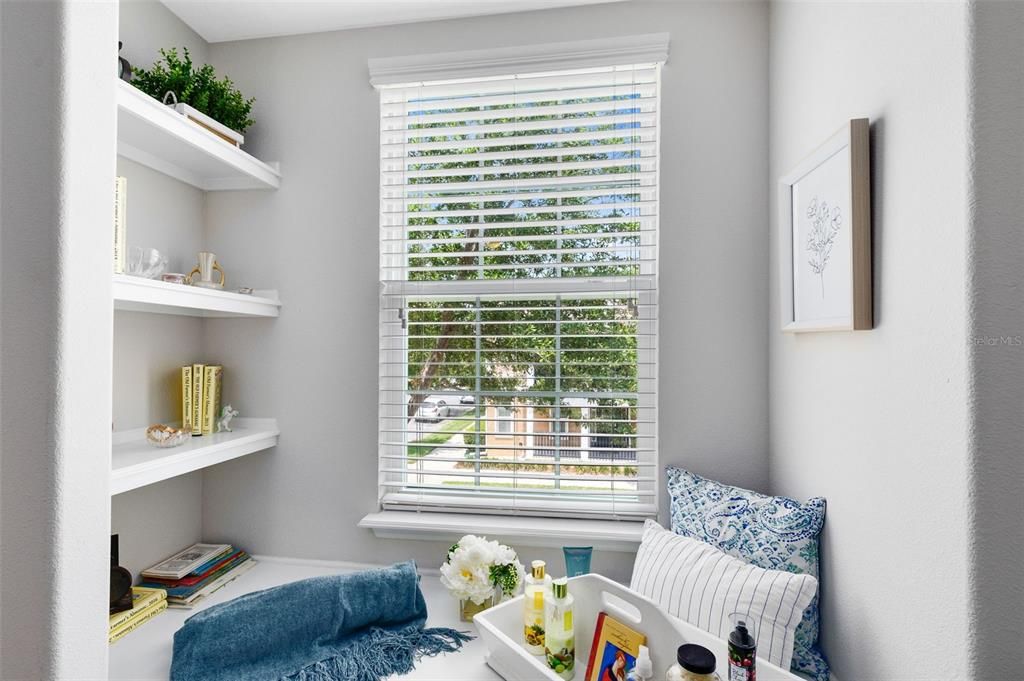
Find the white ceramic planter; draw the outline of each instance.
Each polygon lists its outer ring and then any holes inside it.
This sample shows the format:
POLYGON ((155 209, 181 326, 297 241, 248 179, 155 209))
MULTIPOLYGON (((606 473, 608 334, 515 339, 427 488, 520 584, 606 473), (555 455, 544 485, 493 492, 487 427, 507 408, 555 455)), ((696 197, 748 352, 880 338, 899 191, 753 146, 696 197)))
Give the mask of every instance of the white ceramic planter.
POLYGON ((214 134, 235 146, 240 147, 244 142, 244 136, 203 113, 184 103, 177 103, 172 105, 173 109, 214 134))

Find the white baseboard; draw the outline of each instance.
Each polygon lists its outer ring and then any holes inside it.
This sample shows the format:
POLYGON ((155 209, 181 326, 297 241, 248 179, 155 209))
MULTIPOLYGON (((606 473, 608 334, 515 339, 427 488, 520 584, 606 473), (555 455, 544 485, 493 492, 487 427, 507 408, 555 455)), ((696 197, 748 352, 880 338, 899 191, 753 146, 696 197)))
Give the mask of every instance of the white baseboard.
MULTIPOLYGON (((384 564, 374 563, 365 563, 346 561, 336 561, 261 555, 252 555, 256 560, 271 563, 277 563, 318 567, 341 570, 361 570, 388 567, 384 564)), ((436 568, 425 568, 417 566, 417 570, 421 576, 438 576, 441 572, 436 568)))

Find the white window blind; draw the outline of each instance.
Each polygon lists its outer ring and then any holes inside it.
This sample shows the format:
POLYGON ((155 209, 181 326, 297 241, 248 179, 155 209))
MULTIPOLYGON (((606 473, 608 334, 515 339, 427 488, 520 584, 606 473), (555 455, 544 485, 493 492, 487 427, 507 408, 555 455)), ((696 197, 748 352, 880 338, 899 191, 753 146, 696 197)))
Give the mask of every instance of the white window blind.
POLYGON ((657 412, 656 408, 659 64, 631 64, 551 72, 381 86, 381 257, 379 465, 380 502, 384 508, 494 512, 583 517, 642 517, 657 512, 657 412))

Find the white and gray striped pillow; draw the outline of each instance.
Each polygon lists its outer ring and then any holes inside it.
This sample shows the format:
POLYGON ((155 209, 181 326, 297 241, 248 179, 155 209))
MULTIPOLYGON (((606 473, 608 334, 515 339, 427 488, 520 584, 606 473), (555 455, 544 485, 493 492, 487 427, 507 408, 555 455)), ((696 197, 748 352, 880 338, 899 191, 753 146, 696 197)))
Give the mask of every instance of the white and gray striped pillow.
POLYGON ((649 519, 645 524, 642 541, 635 560, 630 588, 658 603, 671 614, 721 638, 727 638, 733 626, 728 616, 735 612, 745 613, 755 626, 759 657, 788 670, 791 662, 795 631, 817 590, 817 580, 809 575, 762 569, 735 558, 702 541, 674 534, 649 519))

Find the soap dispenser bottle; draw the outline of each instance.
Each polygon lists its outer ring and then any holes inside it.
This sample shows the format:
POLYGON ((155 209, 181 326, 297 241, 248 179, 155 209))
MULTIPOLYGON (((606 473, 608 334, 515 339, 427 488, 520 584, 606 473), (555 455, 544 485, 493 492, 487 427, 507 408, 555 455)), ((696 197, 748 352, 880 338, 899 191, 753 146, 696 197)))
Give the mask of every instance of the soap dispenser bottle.
POLYGON ((546 563, 541 560, 536 560, 531 563, 531 572, 526 576, 524 594, 524 646, 531 654, 542 655, 545 651, 545 604, 546 596, 551 590, 551 577, 546 574, 546 563))
POLYGON ((574 678, 575 668, 574 598, 568 591, 567 578, 564 577, 553 581, 551 595, 545 602, 545 657, 547 665, 565 681, 569 681, 574 678))

